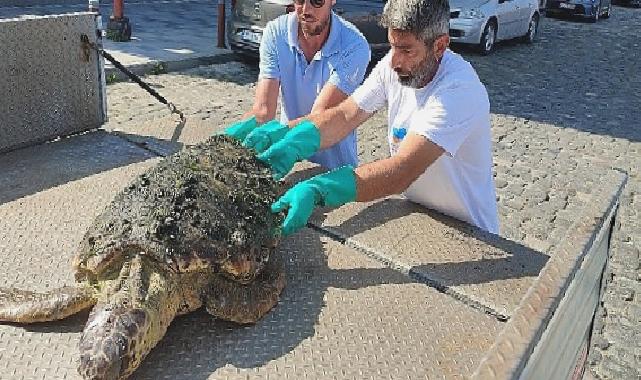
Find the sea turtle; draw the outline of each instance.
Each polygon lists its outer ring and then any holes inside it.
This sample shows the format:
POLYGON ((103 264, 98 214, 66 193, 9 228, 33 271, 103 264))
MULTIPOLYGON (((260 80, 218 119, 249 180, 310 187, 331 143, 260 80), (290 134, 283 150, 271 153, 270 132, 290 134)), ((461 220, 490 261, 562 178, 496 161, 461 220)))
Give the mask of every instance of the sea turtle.
POLYGON ((204 305, 212 316, 240 323, 254 323, 275 305, 285 284, 285 276, 278 260, 270 259, 278 240, 278 228, 283 216, 270 213, 270 205, 281 192, 280 185, 271 178, 271 170, 235 140, 227 136, 217 135, 198 145, 188 148, 167 158, 141 175, 122 191, 96 219, 84 236, 73 261, 77 285, 40 293, 11 289, 0 289, 0 321, 31 323, 61 319, 93 306, 79 342, 80 357, 78 370, 85 379, 124 379, 134 371, 149 352, 162 338, 175 316, 193 311, 204 305))

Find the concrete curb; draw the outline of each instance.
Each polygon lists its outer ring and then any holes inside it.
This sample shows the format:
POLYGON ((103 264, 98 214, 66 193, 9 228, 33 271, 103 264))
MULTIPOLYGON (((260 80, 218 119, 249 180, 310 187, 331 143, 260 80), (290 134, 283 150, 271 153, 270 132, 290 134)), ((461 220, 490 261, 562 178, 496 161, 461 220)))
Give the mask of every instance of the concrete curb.
MULTIPOLYGON (((231 51, 228 53, 218 54, 210 56, 206 56, 179 60, 169 61, 156 60, 139 64, 123 65, 130 71, 138 76, 154 75, 185 70, 201 66, 226 63, 240 59, 237 55, 231 51)), ((118 69, 113 67, 105 67, 105 77, 108 85, 109 84, 128 80, 128 76, 118 69)), ((105 66, 109 63, 105 59, 105 66)))

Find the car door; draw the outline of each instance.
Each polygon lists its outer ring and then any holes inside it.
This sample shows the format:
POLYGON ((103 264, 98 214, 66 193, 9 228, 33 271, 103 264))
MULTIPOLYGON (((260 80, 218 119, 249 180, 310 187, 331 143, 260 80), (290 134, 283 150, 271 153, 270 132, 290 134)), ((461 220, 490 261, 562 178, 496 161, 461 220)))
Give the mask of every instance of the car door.
POLYGON ((379 21, 385 4, 385 0, 339 0, 334 7, 334 12, 356 26, 366 38, 370 45, 375 46, 387 44, 387 29, 380 26, 379 21))
POLYGON ((508 39, 513 37, 515 33, 515 25, 517 21, 518 17, 516 4, 516 0, 498 0, 497 7, 498 30, 497 37, 499 40, 503 40, 508 39))
POLYGON ((529 25, 531 17, 535 10, 538 6, 538 0, 513 0, 517 2, 518 20, 515 26, 515 36, 522 36, 526 34, 529 29, 529 25))

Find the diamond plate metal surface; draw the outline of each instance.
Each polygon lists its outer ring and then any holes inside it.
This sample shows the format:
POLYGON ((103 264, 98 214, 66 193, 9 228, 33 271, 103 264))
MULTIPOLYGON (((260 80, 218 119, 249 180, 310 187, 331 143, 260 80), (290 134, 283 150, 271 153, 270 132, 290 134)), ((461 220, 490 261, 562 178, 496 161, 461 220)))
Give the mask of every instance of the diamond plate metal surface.
POLYGON ((549 257, 545 254, 495 235, 484 232, 465 223, 424 208, 398 197, 394 197, 380 201, 361 204, 350 204, 338 209, 315 213, 314 224, 335 234, 352 246, 357 247, 384 261, 409 273, 437 288, 444 290, 470 304, 501 316, 509 316, 545 264, 549 257))
POLYGON ((134 379, 189 379, 198 378, 221 379, 372 379, 460 378, 470 374, 478 363, 479 354, 485 351, 502 326, 500 322, 424 285, 413 282, 406 276, 311 230, 307 229, 280 245, 279 253, 286 256, 288 283, 276 308, 254 326, 241 327, 212 319, 207 314, 199 312, 176 319, 166 336, 134 375, 134 379))
MULTIPOLYGON (((63 139, 55 142, 22 149, 2 154, 0 161, 0 205, 60 185, 137 162, 143 161, 156 157, 153 153, 143 149, 123 139, 101 131, 94 132, 63 139)), ((93 195, 97 197, 106 196, 99 188, 93 195)), ((107 198, 112 195, 106 194, 107 198)))
POLYGON ((3 273, 1 286, 13 285, 33 290, 41 290, 73 283, 73 278, 70 269, 70 259, 85 230, 119 190, 126 186, 133 178, 156 161, 150 153, 116 137, 98 132, 67 139, 57 142, 15 151, 2 155, 0 161, 0 249, 0 267, 3 273))
MULTIPOLYGON (((286 259, 288 284, 277 307, 255 326, 240 326, 214 319, 201 311, 179 318, 173 323, 165 337, 134 375, 133 379, 285 379, 326 378, 349 379, 458 378, 470 375, 503 326, 495 319, 381 264, 374 260, 312 230, 306 230, 282 243, 279 251, 286 259)), ((12 181, 29 183, 36 174, 27 175, 30 170, 74 152, 66 166, 72 173, 66 182, 37 186, 20 197, 14 196, 0 204, 0 268, 6 275, 0 281, 0 286, 19 286, 26 289, 41 290, 73 282, 68 260, 91 220, 130 179, 154 163, 153 159, 138 163, 149 156, 143 149, 128 162, 104 151, 115 148, 113 144, 90 144, 82 138, 117 139, 113 136, 97 134, 89 137, 77 136, 45 147, 46 155, 29 162, 15 159, 12 181), (100 157, 112 163, 97 163, 95 172, 80 170, 84 158, 100 157), (103 147, 94 152, 92 146, 103 147)), ((76 344, 87 314, 63 321, 26 326, 0 324, 0 379, 76 379, 76 344)))
POLYGON ((99 127, 104 121, 99 54, 91 50, 86 57, 80 41, 81 34, 86 34, 91 42, 96 42, 96 16, 88 13, 73 14, 37 17, 33 16, 19 19, 0 19, 0 79, 0 152, 9 150, 61 136, 99 127))
MULTIPOLYGON (((510 317, 532 284, 560 244, 571 231, 568 226, 560 223, 550 238, 551 248, 546 251, 541 251, 530 246, 488 233, 465 223, 417 205, 399 196, 368 203, 352 203, 336 209, 321 209, 316 211, 310 221, 313 225, 334 235, 348 244, 445 292, 472 306, 497 316, 502 319, 510 317)), ((558 178, 549 182, 550 192, 573 192, 589 199, 599 190, 573 189, 571 179, 558 178)), ((287 180, 293 183, 318 173, 320 169, 315 165, 307 163, 297 165, 287 180)), ((585 173, 587 177, 597 179, 609 173, 609 169, 604 168, 593 173, 585 173)))
MULTIPOLYGON (((15 286, 26 289, 40 291, 73 283, 70 260, 84 232, 97 214, 110 202, 115 193, 127 185, 132 179, 154 163, 153 155, 119 138, 100 132, 96 132, 61 140, 57 142, 23 149, 3 154, 0 159, 0 269, 3 274, 0 278, 0 286, 15 286)), ((75 376, 77 356, 75 346, 87 317, 86 313, 62 321, 28 326, 0 325, 0 379, 63 379, 75 376)))

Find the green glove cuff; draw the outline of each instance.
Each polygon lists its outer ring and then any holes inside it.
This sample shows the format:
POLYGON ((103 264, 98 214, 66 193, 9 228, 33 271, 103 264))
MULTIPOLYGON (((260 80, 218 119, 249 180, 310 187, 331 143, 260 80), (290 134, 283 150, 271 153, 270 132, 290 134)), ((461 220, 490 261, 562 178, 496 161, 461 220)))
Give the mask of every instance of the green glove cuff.
POLYGON ((357 196, 356 179, 353 167, 349 166, 343 166, 326 173, 310 178, 307 182, 314 187, 316 191, 320 194, 322 205, 334 207, 337 207, 349 202, 355 201, 357 196))
POLYGON ((259 154, 258 158, 268 164, 274 173, 275 178, 279 179, 286 175, 291 170, 295 163, 302 160, 310 157, 320 149, 320 133, 317 127, 310 121, 306 120, 301 122, 289 130, 281 140, 275 143, 265 151, 259 154))
POLYGON ((235 122, 223 131, 223 134, 227 135, 236 139, 236 140, 243 141, 248 134, 255 128, 256 128, 258 124, 254 115, 250 118, 235 122))
POLYGON ((349 202, 356 200, 356 180, 354 169, 350 166, 345 166, 326 173, 315 176, 297 184, 290 189, 270 207, 273 213, 277 213, 287 209, 287 214, 282 226, 282 232, 284 236, 289 235, 304 227, 312 214, 314 209, 318 205, 322 205, 336 207, 349 202))
POLYGON ((320 149, 321 138, 319 130, 314 123, 308 120, 304 120, 295 126, 286 134, 284 138, 291 147, 297 150, 300 160, 309 158, 320 149))

